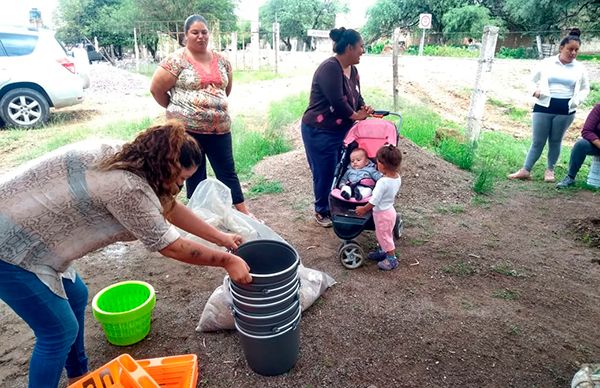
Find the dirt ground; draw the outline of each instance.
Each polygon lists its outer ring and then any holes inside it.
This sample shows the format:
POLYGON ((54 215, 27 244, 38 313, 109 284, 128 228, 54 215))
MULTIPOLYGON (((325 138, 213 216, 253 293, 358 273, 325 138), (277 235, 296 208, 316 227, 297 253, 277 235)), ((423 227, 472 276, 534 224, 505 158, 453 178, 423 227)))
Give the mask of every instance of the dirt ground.
MULTIPOLYGON (((284 192, 248 200, 250 209, 297 249, 305 266, 328 273, 338 282, 302 315, 300 357, 295 367, 285 375, 267 378, 253 373, 247 366, 236 332, 201 333, 194 331, 209 295, 223 281, 223 270, 190 266, 146 252, 139 243, 119 243, 85 257, 76 264, 92 296, 103 287, 121 280, 136 279, 150 282, 158 292, 150 335, 140 343, 126 347, 110 346, 88 308, 86 326, 86 343, 92 369, 126 351, 138 359, 196 352, 200 365, 199 387, 567 387, 581 363, 600 361, 600 341, 596 333, 600 316, 598 285, 600 266, 591 261, 599 258, 600 192, 585 190, 559 192, 543 182, 503 182, 490 197, 475 198, 471 188, 473 177, 404 139, 400 142, 404 153, 403 185, 397 206, 405 221, 405 231, 396 248, 402 263, 397 271, 382 272, 371 262, 356 270, 346 270, 335 256, 340 241, 331 229, 318 228, 312 220, 311 177, 300 144, 292 152, 268 158, 255 167, 255 174, 281 182, 284 192), (416 258, 420 266, 407 265, 416 258)), ((403 57, 400 63, 402 96, 425 103, 446 117, 461 123, 466 114, 474 60, 403 57)), ((33 345, 33 334, 13 312, 0 303, 0 387, 26 387, 27 362, 33 345)), ((293 78, 235 86, 231 98, 232 111, 238 114, 250 111, 261 116, 271 100, 309 88, 310 73, 299 73, 293 78)), ((160 114, 146 93, 140 92, 120 100, 120 89, 87 99, 86 105, 72 108, 92 111, 86 120, 110 120, 135 110, 136 114, 160 114), (106 97, 120 102, 100 104, 106 97), (135 106, 127 108, 126 101, 135 101, 135 106)), ((528 107, 522 83, 533 61, 498 61, 494 66, 490 95, 523 108, 528 107)), ((391 91, 391 59, 364 57, 360 67, 363 87, 379 85, 391 91)), ((500 108, 488 107, 485 130, 500 130, 527 137, 527 123, 514 124, 500 108)), ((375 234, 366 231, 356 240, 367 250, 375 246, 375 234)), ((587 112, 582 111, 570 133, 576 133, 587 112)), ((100 66, 97 74, 123 74, 100 66)), ((290 135, 298 140, 298 126, 289 126, 290 135)), ((142 91, 147 80, 138 79, 134 84, 142 91)), ((600 66, 589 69, 597 81, 600 66)))

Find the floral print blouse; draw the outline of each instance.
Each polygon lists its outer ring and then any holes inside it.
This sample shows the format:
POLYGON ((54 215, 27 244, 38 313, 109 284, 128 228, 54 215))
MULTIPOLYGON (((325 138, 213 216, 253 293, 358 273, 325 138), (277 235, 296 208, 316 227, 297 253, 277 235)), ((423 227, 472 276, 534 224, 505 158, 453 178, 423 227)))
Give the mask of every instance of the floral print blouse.
POLYGON ((181 48, 163 60, 159 65, 177 78, 175 85, 170 91, 170 100, 167 110, 167 119, 176 119, 183 122, 188 131, 203 134, 225 134, 231 131, 231 121, 228 108, 226 89, 230 80, 228 75, 231 71, 231 65, 227 59, 212 51, 212 59, 208 71, 205 70, 192 59, 186 52, 185 48, 181 48))

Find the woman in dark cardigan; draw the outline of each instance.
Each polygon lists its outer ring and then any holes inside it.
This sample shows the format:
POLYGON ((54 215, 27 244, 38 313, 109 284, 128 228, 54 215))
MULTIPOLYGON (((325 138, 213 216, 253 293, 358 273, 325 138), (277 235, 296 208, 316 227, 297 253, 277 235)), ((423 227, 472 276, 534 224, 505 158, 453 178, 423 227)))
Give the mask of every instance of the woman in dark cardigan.
POLYGON ((335 167, 339 160, 339 156, 344 137, 356 120, 365 120, 374 110, 365 104, 360 91, 360 84, 358 72, 354 65, 359 64, 361 56, 364 52, 364 44, 360 35, 356 30, 342 28, 332 29, 329 35, 334 42, 333 49, 335 55, 322 62, 315 72, 312 81, 309 105, 302 118, 301 130, 307 158, 313 177, 314 202, 316 223, 324 227, 331 227, 331 222, 328 201, 328 196, 334 176, 335 167))

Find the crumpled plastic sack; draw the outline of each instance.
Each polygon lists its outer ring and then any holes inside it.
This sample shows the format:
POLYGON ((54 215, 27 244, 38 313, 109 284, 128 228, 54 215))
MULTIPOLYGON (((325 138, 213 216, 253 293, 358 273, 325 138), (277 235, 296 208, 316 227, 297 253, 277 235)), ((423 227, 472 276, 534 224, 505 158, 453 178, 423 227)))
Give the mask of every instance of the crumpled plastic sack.
MULTIPOLYGON (((207 178, 198 185, 186 206, 206 222, 212 226, 220 230, 241 235, 245 242, 258 239, 269 239, 273 240, 284 241, 279 235, 274 232, 267 226, 253 218, 232 208, 232 199, 230 189, 219 181, 213 178, 207 178)), ((225 250, 225 248, 216 245, 200 238, 196 236, 180 230, 182 236, 199 242, 214 249, 225 250)))
MULTIPOLYGON (((287 242, 267 226, 251 217, 232 208, 232 200, 229 188, 216 179, 209 178, 199 184, 187 205, 191 210, 206 222, 220 230, 240 234, 245 241, 265 239, 287 242)), ((234 318, 232 312, 232 298, 229 289, 229 277, 225 276, 223 284, 217 287, 210 296, 204 308, 196 330, 204 332, 235 329, 234 318)), ((332 277, 321 271, 304 267, 301 263, 298 268, 298 275, 300 282, 300 300, 302 312, 309 307, 330 287, 336 283, 332 277)), ((181 230, 182 236, 189 238, 216 249, 225 249, 181 230)))
POLYGON ((571 388, 600 388, 600 364, 583 364, 578 372, 574 376, 571 383, 571 388))
MULTIPOLYGON (((229 288, 229 277, 226 276, 222 285, 218 286, 213 292, 209 298, 203 310, 201 317, 195 331, 208 332, 222 330, 234 330, 235 328, 232 306, 232 298, 229 288)), ((298 275, 300 282, 300 298, 301 310, 303 311, 310 307, 328 288, 336 283, 332 277, 321 271, 305 267, 301 264, 298 268, 298 275)))

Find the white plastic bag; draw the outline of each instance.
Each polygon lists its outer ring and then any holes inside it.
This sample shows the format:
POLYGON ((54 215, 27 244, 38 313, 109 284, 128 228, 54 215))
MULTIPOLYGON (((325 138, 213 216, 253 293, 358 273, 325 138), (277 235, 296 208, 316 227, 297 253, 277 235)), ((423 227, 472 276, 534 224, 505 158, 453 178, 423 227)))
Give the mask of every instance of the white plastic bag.
MULTIPOLYGON (((187 206, 209 224, 221 230, 240 234, 245 241, 261 239, 267 239, 285 242, 280 236, 267 226, 244 214, 232 208, 232 200, 229 188, 216 179, 208 178, 197 186, 187 206)), ((209 298, 204 308, 196 330, 204 332, 222 330, 235 330, 234 319, 232 313, 232 298, 229 289, 229 277, 225 276, 223 284, 216 288, 209 298)), ((298 268, 298 274, 300 281, 300 303, 303 311, 312 305, 328 288, 336 283, 332 277, 323 272, 313 269, 307 268, 300 264, 298 268)), ((197 237, 182 231, 186 238, 190 238, 217 249, 224 249, 197 237)))
MULTIPOLYGON (((234 319, 232 312, 232 297, 229 288, 229 277, 226 276, 222 285, 218 286, 213 292, 209 298, 203 310, 201 317, 195 331, 207 332, 222 330, 235 330, 234 319)), ((300 282, 300 301, 302 312, 311 306, 325 291, 325 290, 336 283, 334 279, 326 273, 300 265, 298 268, 298 275, 300 282)))
MULTIPOLYGON (((281 237, 264 224, 245 214, 238 211, 232 207, 232 198, 229 188, 219 181, 213 178, 207 178, 198 185, 188 203, 187 207, 189 208, 206 222, 220 230, 240 234, 245 241, 249 241, 259 239, 269 239, 273 240, 284 241, 281 237)), ((192 238, 199 241, 203 241, 208 245, 215 247, 215 245, 207 242, 193 235, 186 235, 186 238, 192 238)))

